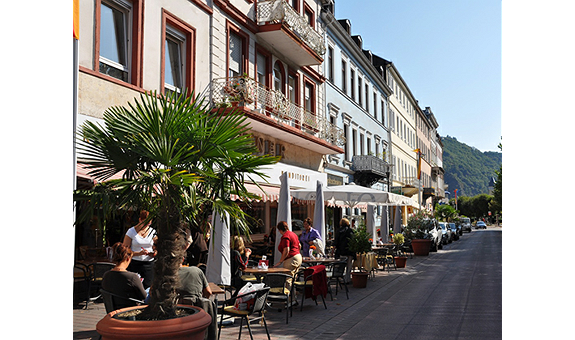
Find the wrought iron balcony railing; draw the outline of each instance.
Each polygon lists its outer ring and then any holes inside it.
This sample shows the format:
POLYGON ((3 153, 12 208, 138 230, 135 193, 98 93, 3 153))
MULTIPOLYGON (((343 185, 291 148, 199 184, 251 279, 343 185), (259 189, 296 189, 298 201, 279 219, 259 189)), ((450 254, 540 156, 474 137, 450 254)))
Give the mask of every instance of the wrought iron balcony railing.
POLYGON ((219 78, 213 80, 205 91, 209 91, 209 94, 204 92, 204 96, 211 99, 211 104, 215 107, 221 107, 242 106, 248 108, 250 111, 274 118, 276 121, 284 123, 296 128, 306 133, 324 140, 332 144, 340 147, 345 144, 345 139, 343 135, 343 130, 332 124, 324 118, 306 110, 301 106, 288 100, 284 94, 278 91, 270 89, 251 78, 245 77, 233 77, 231 78, 219 78))
POLYGON ((353 163, 351 168, 355 171, 369 171, 375 174, 381 175, 382 176, 386 176, 389 169, 389 164, 382 160, 382 159, 372 155, 354 155, 352 161, 353 163))
POLYGON ((293 7, 284 0, 266 0, 257 2, 257 21, 258 25, 262 25, 270 23, 281 23, 285 24, 303 41, 315 52, 322 57, 326 50, 322 36, 312 28, 306 18, 295 11, 293 7))

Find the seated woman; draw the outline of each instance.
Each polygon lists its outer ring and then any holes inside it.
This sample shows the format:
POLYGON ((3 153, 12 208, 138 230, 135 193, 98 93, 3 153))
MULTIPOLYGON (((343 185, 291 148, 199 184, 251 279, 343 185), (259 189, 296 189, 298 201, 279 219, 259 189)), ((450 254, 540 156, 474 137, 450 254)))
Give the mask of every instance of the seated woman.
MULTIPOLYGON (((126 270, 131 261, 133 254, 131 249, 120 242, 118 242, 112 246, 113 254, 112 260, 116 265, 114 268, 104 274, 102 280, 102 288, 114 294, 129 298, 133 298, 139 300, 144 300, 147 294, 143 286, 142 281, 138 274, 126 270)), ((115 299, 116 305, 118 309, 137 305, 135 303, 129 300, 115 299)))
POLYGON ((232 240, 231 251, 231 262, 232 286, 238 291, 242 288, 245 283, 242 279, 242 271, 248 266, 249 257, 251 254, 251 249, 245 247, 244 242, 242 237, 235 235, 232 240))

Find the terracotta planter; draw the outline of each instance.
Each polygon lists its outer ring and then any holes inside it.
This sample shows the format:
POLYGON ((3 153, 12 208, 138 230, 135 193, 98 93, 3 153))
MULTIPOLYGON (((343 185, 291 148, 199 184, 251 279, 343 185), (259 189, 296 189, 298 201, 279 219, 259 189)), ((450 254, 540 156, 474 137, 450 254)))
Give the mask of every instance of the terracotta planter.
POLYGON ((411 243, 413 249, 414 255, 419 256, 428 256, 430 249, 431 244, 431 240, 427 239, 413 239, 411 243))
POLYGON ((365 272, 353 272, 351 273, 352 279, 352 284, 354 288, 366 288, 367 284, 367 281, 369 273, 365 272))
POLYGON ((397 268, 405 268, 406 264, 407 257, 403 256, 396 256, 395 258, 394 256, 395 263, 397 268))
POLYGON ((202 309, 197 307, 180 305, 179 308, 188 308, 197 310, 194 314, 169 320, 139 321, 133 321, 114 318, 115 315, 122 312, 136 309, 145 308, 145 306, 130 307, 114 311, 108 314, 101 320, 97 324, 96 328, 103 340, 138 339, 136 340, 151 339, 174 339, 178 340, 189 339, 203 340, 207 329, 211 322, 211 316, 202 309))

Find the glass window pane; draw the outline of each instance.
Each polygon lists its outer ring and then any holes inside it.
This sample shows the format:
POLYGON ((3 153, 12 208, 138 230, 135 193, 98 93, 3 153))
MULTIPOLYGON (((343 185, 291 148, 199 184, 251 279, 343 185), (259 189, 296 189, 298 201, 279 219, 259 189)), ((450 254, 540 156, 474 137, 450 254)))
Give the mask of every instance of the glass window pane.
POLYGON ((101 7, 100 55, 110 60, 120 64, 126 66, 126 31, 125 13, 116 9, 110 7, 103 3, 101 7))
POLYGON ((231 32, 229 40, 229 54, 230 52, 229 61, 229 67, 230 77, 236 77, 242 75, 242 39, 237 35, 231 32))
POLYGON ((181 89, 183 84, 182 83, 183 76, 182 73, 181 50, 181 45, 178 43, 168 39, 166 39, 165 54, 165 83, 181 89))

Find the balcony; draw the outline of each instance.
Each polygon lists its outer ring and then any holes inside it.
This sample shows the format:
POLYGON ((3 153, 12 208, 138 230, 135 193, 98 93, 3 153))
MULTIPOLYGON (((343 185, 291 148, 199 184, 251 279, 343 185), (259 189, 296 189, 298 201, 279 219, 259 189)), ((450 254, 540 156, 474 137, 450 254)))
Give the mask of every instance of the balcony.
POLYGON ((404 195, 410 197, 418 193, 419 189, 420 181, 417 177, 402 177, 397 181, 393 181, 400 185, 392 187, 392 192, 404 195))
POLYGON ((357 155, 353 156, 351 169, 355 171, 354 178, 354 183, 364 186, 370 187, 374 184, 382 179, 387 177, 389 172, 389 164, 376 156, 368 155, 357 155))
POLYGON ((257 23, 259 26, 259 31, 256 35, 269 44, 275 49, 287 58, 299 66, 320 65, 323 61, 323 56, 326 50, 323 37, 309 25, 305 17, 296 12, 285 0, 268 0, 257 2, 257 23))
POLYGON ((343 130, 332 124, 324 118, 306 110, 301 106, 289 101, 283 93, 268 88, 248 77, 214 79, 203 93, 204 97, 210 98, 210 102, 213 107, 228 110, 237 109, 244 113, 253 131, 264 133, 293 144, 324 154, 337 154, 345 152, 341 147, 346 143, 343 134, 343 130), (275 127, 275 131, 270 129, 275 127))

